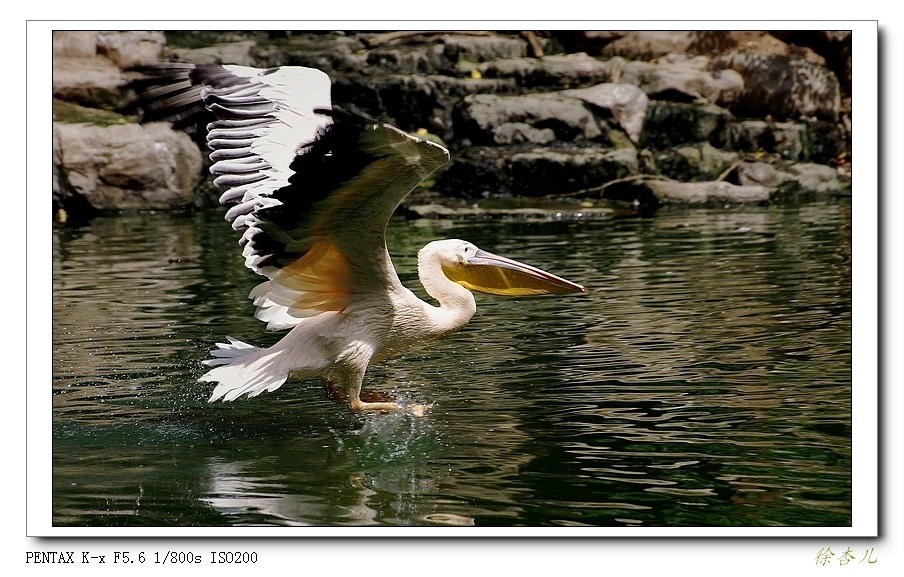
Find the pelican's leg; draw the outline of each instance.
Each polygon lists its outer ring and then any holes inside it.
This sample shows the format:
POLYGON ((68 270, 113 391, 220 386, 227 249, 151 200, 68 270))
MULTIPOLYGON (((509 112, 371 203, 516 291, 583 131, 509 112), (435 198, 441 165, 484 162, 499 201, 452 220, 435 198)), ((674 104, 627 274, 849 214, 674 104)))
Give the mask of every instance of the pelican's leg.
POLYGON ((346 404, 346 396, 340 387, 339 387, 331 380, 327 378, 322 378, 322 382, 324 386, 324 390, 327 398, 337 403, 342 404, 346 404))
MULTIPOLYGON (((344 391, 329 378, 321 378, 325 393, 328 399, 340 404, 347 404, 347 396, 344 391)), ((395 402, 395 398, 387 394, 374 391, 370 391, 362 389, 359 394, 359 399, 366 403, 391 403, 395 402)))
POLYGON ((347 399, 347 406, 355 413, 370 412, 389 412, 401 410, 409 410, 415 417, 423 417, 426 409, 424 405, 419 404, 413 405, 402 405, 390 397, 376 393, 361 390, 366 366, 360 367, 350 363, 343 366, 347 370, 340 373, 333 373, 330 377, 323 379, 328 395, 331 399, 347 399), (341 387, 334 384, 335 380, 342 383, 341 387))

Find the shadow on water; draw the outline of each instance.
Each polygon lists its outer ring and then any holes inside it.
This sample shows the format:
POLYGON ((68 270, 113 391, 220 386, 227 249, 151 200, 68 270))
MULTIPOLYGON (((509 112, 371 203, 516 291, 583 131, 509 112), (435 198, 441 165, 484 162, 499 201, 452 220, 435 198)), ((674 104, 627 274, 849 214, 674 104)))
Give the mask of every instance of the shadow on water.
POLYGON ((586 284, 589 294, 559 298, 513 299, 478 296, 478 314, 460 333, 370 368, 366 386, 434 406, 423 420, 401 414, 357 416, 327 399, 318 383, 291 381, 275 392, 230 403, 208 404, 209 387, 198 381, 208 349, 228 334, 264 346, 278 339, 253 318, 248 293, 260 279, 243 268, 232 231, 215 215, 147 215, 98 218, 80 226, 53 228, 53 523, 65 526, 379 525, 578 526, 843 526, 851 524, 851 253, 850 204, 661 213, 654 219, 563 222, 511 222, 391 221, 388 238, 402 281, 426 299, 416 280, 416 249, 436 238, 458 237, 586 284))

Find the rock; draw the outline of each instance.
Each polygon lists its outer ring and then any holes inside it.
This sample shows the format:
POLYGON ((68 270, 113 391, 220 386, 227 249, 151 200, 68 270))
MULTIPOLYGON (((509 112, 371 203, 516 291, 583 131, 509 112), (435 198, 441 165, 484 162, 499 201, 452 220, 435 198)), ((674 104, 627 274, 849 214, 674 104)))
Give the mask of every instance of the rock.
POLYGON ((502 94, 515 92, 517 86, 513 79, 489 78, 461 78, 442 75, 428 75, 427 77, 434 85, 439 94, 448 97, 460 98, 473 94, 502 94))
POLYGON ((800 160, 806 156, 806 127, 803 123, 785 122, 770 122, 759 120, 745 120, 728 123, 726 146, 733 150, 748 152, 762 152, 775 154, 787 160, 800 160))
POLYGON ((593 85, 609 81, 612 72, 611 65, 581 53, 564 55, 549 55, 540 60, 542 64, 542 70, 545 76, 550 79, 548 83, 553 86, 557 85, 563 87, 580 87, 593 85))
POLYGON ((737 176, 739 183, 743 186, 759 185, 769 188, 773 188, 779 184, 782 180, 777 169, 772 164, 764 162, 741 162, 737 168, 737 176))
POLYGON ((756 185, 746 186, 735 185, 724 181, 694 182, 690 183, 658 179, 645 179, 614 183, 604 188, 603 199, 618 201, 627 201, 646 206, 655 206, 672 204, 699 205, 746 203, 760 203, 769 201, 770 193, 768 188, 756 185))
POLYGON ((505 35, 486 33, 461 34, 432 32, 402 31, 374 34, 363 34, 356 40, 357 46, 346 42, 340 45, 339 59, 328 53, 333 52, 325 43, 330 43, 329 38, 316 45, 303 40, 291 42, 292 47, 279 59, 284 62, 288 60, 319 68, 326 71, 334 71, 362 73, 371 76, 383 74, 454 74, 458 68, 466 68, 468 73, 478 63, 501 59, 525 57, 527 43, 523 40, 505 35), (356 51, 366 48, 361 54, 349 55, 348 50, 356 51), (309 54, 299 54, 302 49, 309 54), (311 61, 314 56, 320 61, 311 61))
POLYGON ((362 52, 364 45, 361 38, 353 37, 342 34, 324 33, 294 34, 279 42, 256 44, 254 52, 257 59, 257 66, 270 67, 292 65, 308 66, 319 69, 335 77, 351 73, 359 73, 366 68, 366 53, 362 52))
POLYGON ((529 139, 531 135, 540 136, 545 143, 550 129, 560 141, 595 140, 605 136, 599 121, 581 100, 557 94, 532 94, 520 96, 477 95, 465 97, 453 113, 454 131, 459 138, 466 138, 476 145, 511 144, 510 134, 516 130, 529 139), (519 127, 528 126, 536 130, 529 133, 519 128, 501 130, 506 124, 515 124, 519 127))
POLYGON ((414 205, 406 207, 407 215, 411 218, 444 219, 505 219, 528 220, 580 220, 610 218, 614 215, 614 209, 602 207, 559 206, 555 208, 537 207, 524 208, 512 207, 481 207, 477 206, 463 207, 451 207, 439 204, 427 204, 423 205, 414 205))
POLYGON ((52 77, 53 97, 87 106, 111 110, 118 109, 126 103, 128 96, 125 90, 127 84, 120 69, 144 62, 159 61, 164 39, 162 32, 103 32, 55 31, 53 35, 53 72, 52 77))
POLYGON ((716 180, 739 159, 739 155, 735 152, 719 150, 706 142, 678 146, 665 151, 654 153, 654 161, 659 174, 675 180, 688 181, 697 181, 716 180))
MULTIPOLYGON (((104 111, 118 111, 128 96, 122 71, 137 63, 164 59, 269 66, 300 65, 320 68, 333 76, 333 103, 390 122, 411 133, 423 129, 440 137, 452 149, 453 163, 435 176, 435 184, 450 195, 472 197, 520 194, 536 196, 581 193, 617 180, 606 193, 640 191, 656 204, 654 189, 633 177, 716 182, 735 164, 731 182, 772 190, 774 198, 804 198, 849 193, 849 185, 829 164, 850 172, 850 100, 836 101, 840 77, 841 94, 850 94, 850 32, 679 31, 675 32, 537 32, 543 56, 518 33, 384 32, 179 32, 57 32, 53 35, 54 161, 54 202, 107 208, 178 205, 186 200, 151 174, 127 174, 116 154, 140 156, 132 148, 154 149, 144 131, 129 134, 134 143, 109 136, 130 119, 104 111), (140 182, 149 189, 147 198, 136 192, 140 182), (99 136, 102 125, 111 125, 111 133, 99 136), (98 160, 92 165, 78 150, 98 160), (571 54, 556 54, 563 45, 571 54), (792 171, 793 162, 807 163, 792 171), (164 37, 173 43, 161 49, 164 37)), ((743 199, 744 195, 714 184, 712 188, 671 189, 660 197, 669 202, 718 202, 721 194, 743 199)), ((174 181, 179 167, 169 151, 179 145, 169 140, 160 159, 142 161, 174 181)), ((194 202, 206 201, 207 191, 196 191, 194 202)))
POLYGON ((447 121, 441 111, 440 98, 434 83, 429 77, 400 74, 391 74, 372 77, 346 76, 334 79, 332 89, 334 102, 340 106, 350 103, 368 115, 387 121, 406 131, 413 132, 420 128, 425 128, 446 138, 447 121))
POLYGON ((453 218, 457 215, 467 215, 470 209, 461 207, 455 208, 436 203, 429 204, 403 205, 399 208, 403 210, 406 217, 415 219, 420 218, 432 219, 449 218, 453 218))
POLYGON ((96 210, 161 209, 177 208, 192 204, 194 191, 200 180, 201 152, 188 135, 174 131, 166 123, 155 123, 144 125, 131 124, 103 127, 86 124, 69 124, 55 122, 53 126, 54 138, 54 203, 64 207, 70 204, 86 204, 96 210))
POLYGON ((506 159, 512 152, 511 147, 481 146, 470 146, 454 154, 450 163, 440 173, 437 178, 437 189, 449 197, 478 198, 490 196, 511 194, 511 180, 506 172, 506 159))
POLYGON ((598 188, 605 182, 636 173, 638 169, 638 161, 635 149, 611 149, 600 146, 554 147, 523 146, 519 147, 481 146, 466 149, 454 156, 451 164, 439 177, 437 187, 449 195, 477 198, 510 194, 528 196, 559 195, 577 194, 591 188, 598 188))
POLYGON ((97 42, 97 53, 107 58, 120 69, 124 70, 137 65, 159 62, 166 42, 166 37, 162 32, 156 31, 106 31, 98 33, 97 42))
POLYGON ((841 96, 838 78, 828 69, 811 63, 782 56, 737 53, 719 56, 712 62, 715 67, 737 70, 744 78, 744 90, 735 102, 731 103, 728 109, 738 116, 757 117, 771 116, 779 118, 797 118, 803 116, 813 116, 834 121, 838 121, 841 105, 841 96))
POLYGON ((761 203, 769 200, 769 191, 766 187, 754 185, 746 186, 735 185, 724 181, 716 182, 696 182, 690 183, 660 180, 653 180, 648 183, 654 195, 661 204, 672 204, 676 203, 685 204, 740 203, 761 203))
POLYGON ((768 55, 783 55, 807 61, 817 65, 824 65, 825 61, 820 55, 805 46, 794 46, 776 37, 778 33, 762 31, 627 31, 605 32, 589 31, 556 34, 571 51, 584 51, 594 55, 609 57, 618 56, 633 60, 654 60, 670 54, 713 55, 729 52, 747 52, 768 55))
POLYGON ((728 123, 725 147, 735 151, 774 154, 783 159, 828 164, 832 162, 847 149, 846 134, 843 128, 837 124, 825 121, 793 122, 775 122, 759 120, 746 120, 728 123))
POLYGON ((640 147, 661 150, 680 145, 701 142, 707 142, 719 147, 725 142, 727 126, 734 118, 730 112, 718 106, 654 101, 649 105, 640 142, 640 147))
POLYGON ((94 31, 64 31, 60 30, 53 32, 52 39, 52 49, 54 58, 83 58, 90 59, 97 57, 97 39, 100 32, 94 31))
POLYGON ((512 194, 525 196, 558 195, 574 194, 587 189, 598 187, 608 181, 636 173, 638 168, 636 152, 632 149, 609 149, 593 147, 595 148, 555 149, 545 149, 537 148, 514 154, 507 160, 507 170, 511 179, 510 190, 512 194))
POLYGON ((842 97, 850 97, 852 84, 852 30, 833 31, 819 30, 797 30, 795 31, 771 31, 770 34, 786 42, 810 48, 824 58, 825 62, 812 62, 816 64, 823 65, 833 71, 841 84, 842 97))
POLYGON ((223 43, 197 48, 171 47, 166 50, 167 59, 178 62, 188 62, 196 64, 231 64, 247 66, 255 66, 256 60, 251 53, 256 44, 255 40, 243 40, 234 42, 223 43))
POLYGON ((76 103, 86 106, 112 110, 125 104, 123 93, 126 84, 119 69, 110 62, 104 59, 53 58, 53 98, 76 103))
POLYGON ((406 54, 418 54, 417 60, 423 57, 438 70, 444 69, 450 64, 483 62, 492 60, 525 57, 527 50, 527 44, 524 40, 510 35, 483 31, 465 32, 417 31, 396 31, 387 33, 363 34, 360 39, 362 44, 369 49, 368 53, 376 55, 373 65, 382 62, 388 64, 389 70, 398 71, 395 67, 404 60, 411 60, 406 54))
POLYGON ((601 55, 604 48, 616 40, 631 32, 621 31, 611 31, 591 30, 589 31, 556 31, 552 32, 554 38, 569 52, 584 52, 596 56, 601 55))
POLYGON ((407 46, 398 48, 377 48, 368 52, 365 58, 365 62, 368 67, 375 70, 368 71, 369 75, 384 72, 395 74, 436 74, 438 69, 437 55, 441 54, 440 47, 424 46, 411 47, 407 46))
POLYGON ((787 166, 780 173, 781 182, 777 186, 776 198, 782 198, 791 197, 797 199, 831 196, 837 196, 843 193, 837 171, 829 166, 810 163, 795 163, 787 166))
POLYGON ((606 45, 601 54, 607 56, 621 56, 625 58, 639 60, 648 60, 672 53, 681 53, 690 52, 690 49, 699 33, 690 31, 635 31, 625 33, 606 45))
POLYGON ((638 87, 628 84, 617 84, 606 83, 587 88, 567 90, 560 93, 566 96, 577 98, 596 107, 608 112, 622 128, 633 142, 638 142, 646 115, 649 100, 646 94, 638 87))
MULTIPOLYGON (((564 88, 588 86, 610 81, 612 73, 612 64, 595 59, 585 54, 579 53, 564 55, 550 55, 540 59, 529 58, 511 59, 503 59, 481 64, 476 68, 484 78, 513 78, 519 86, 564 88)), ((470 70, 460 70, 461 74, 470 70)))
POLYGON ((813 163, 785 163, 773 164, 762 162, 743 162, 738 165, 737 177, 741 185, 760 185, 774 190, 773 198, 780 200, 792 199, 797 200, 844 195, 846 187, 839 178, 838 171, 832 167, 813 163))
POLYGON ((496 35, 481 36, 467 35, 446 35, 442 37, 444 55, 453 63, 464 62, 479 63, 502 59, 524 58, 527 53, 527 43, 523 39, 496 35))
POLYGON ((811 120, 805 123, 806 129, 806 143, 804 150, 803 160, 820 164, 831 164, 851 148, 849 125, 821 120, 811 120))
POLYGON ((650 99, 680 102, 692 102, 702 99, 723 106, 732 103, 738 99, 744 88, 744 80, 741 74, 732 69, 711 68, 711 59, 705 56, 689 57, 685 55, 669 54, 655 63, 635 61, 626 64, 622 73, 621 82, 637 85, 650 99))
POLYGON ((492 130, 494 143, 503 145, 510 144, 532 143, 539 144, 547 144, 557 140, 556 133, 550 128, 546 128, 538 129, 528 124, 517 122, 512 123, 505 123, 492 130))

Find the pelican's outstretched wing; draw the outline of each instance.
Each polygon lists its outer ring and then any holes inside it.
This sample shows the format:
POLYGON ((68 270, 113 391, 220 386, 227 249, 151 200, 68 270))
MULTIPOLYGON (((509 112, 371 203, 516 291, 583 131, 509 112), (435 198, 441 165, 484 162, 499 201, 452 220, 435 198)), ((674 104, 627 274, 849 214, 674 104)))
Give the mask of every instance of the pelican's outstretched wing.
POLYGON ((394 127, 332 109, 329 77, 317 69, 286 67, 263 70, 247 67, 214 65, 169 67, 184 79, 182 85, 171 84, 168 92, 157 96, 167 98, 169 108, 189 110, 198 97, 217 118, 207 126, 216 185, 226 188, 220 203, 237 203, 225 215, 235 229, 246 228, 240 242, 247 267, 271 279, 251 291, 259 316, 273 330, 292 327, 302 318, 328 310, 340 310, 348 304, 348 294, 396 289, 399 282, 385 246, 385 227, 396 207, 418 183, 450 160, 446 148, 407 134, 394 127))

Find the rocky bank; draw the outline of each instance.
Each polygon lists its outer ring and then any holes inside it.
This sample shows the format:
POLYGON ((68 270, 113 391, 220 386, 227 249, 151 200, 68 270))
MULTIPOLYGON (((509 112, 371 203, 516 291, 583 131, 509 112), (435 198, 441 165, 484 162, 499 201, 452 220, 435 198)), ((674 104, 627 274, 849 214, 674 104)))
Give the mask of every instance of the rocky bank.
POLYGON ((487 199, 531 197, 533 206, 577 200, 582 214, 604 214, 611 206, 643 210, 670 204, 727 204, 775 202, 850 195, 851 191, 851 32, 478 32, 76 32, 54 32, 53 208, 75 215, 100 211, 177 209, 213 205, 217 194, 206 177, 207 151, 189 134, 162 122, 139 123, 129 69, 139 64, 166 61, 260 66, 304 65, 324 69, 333 79, 333 101, 445 143, 454 160, 416 193, 405 209, 421 216, 497 215, 499 211, 478 206, 487 199))

